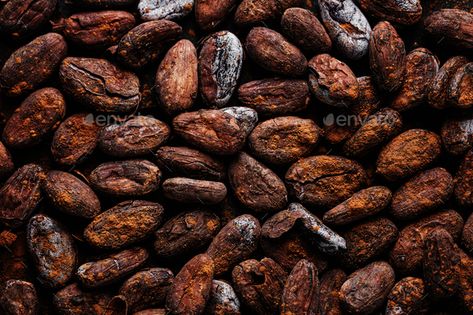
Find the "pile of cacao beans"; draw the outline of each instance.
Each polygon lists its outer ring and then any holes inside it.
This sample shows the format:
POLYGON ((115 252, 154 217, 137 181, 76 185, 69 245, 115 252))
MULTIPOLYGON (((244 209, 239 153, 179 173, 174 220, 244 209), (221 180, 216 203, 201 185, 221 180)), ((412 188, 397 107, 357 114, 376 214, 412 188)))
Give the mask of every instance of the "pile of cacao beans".
POLYGON ((11 315, 240 315, 370 315, 473 315, 473 0, 0 0, 0 314, 11 315))

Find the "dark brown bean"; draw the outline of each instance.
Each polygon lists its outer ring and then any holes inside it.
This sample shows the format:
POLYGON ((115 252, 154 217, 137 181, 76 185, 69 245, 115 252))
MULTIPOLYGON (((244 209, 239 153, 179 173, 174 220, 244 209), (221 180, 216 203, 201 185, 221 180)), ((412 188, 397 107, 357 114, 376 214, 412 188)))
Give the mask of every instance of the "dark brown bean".
POLYGON ((137 273, 124 282, 119 291, 119 295, 123 296, 127 304, 128 309, 132 311, 137 311, 149 308, 149 307, 162 305, 166 298, 166 296, 173 281, 174 276, 171 270, 163 268, 150 268, 137 273))
POLYGON ((77 283, 73 283, 55 293, 53 299, 53 303, 58 313, 62 315, 104 315, 108 308, 111 298, 112 297, 105 293, 100 293, 93 291, 83 291, 77 283))
POLYGON ((67 39, 76 45, 86 49, 105 49, 118 43, 121 38, 135 25, 135 19, 133 15, 125 11, 97 11, 95 12, 83 12, 74 14, 67 18, 53 25, 56 30, 61 31, 67 39))
POLYGON ((220 108, 225 106, 232 96, 238 82, 243 62, 243 48, 238 38, 233 33, 226 31, 221 31, 211 35, 203 42, 199 57, 199 76, 200 88, 203 100, 211 106, 220 108))
POLYGON ((102 59, 72 57, 68 57, 62 63, 59 73, 60 80, 65 91, 76 101, 93 109, 100 112, 130 112, 138 106, 140 99, 140 86, 138 77, 133 73, 122 70, 106 60, 102 59))
POLYGON ((389 108, 385 108, 368 117, 363 123, 361 127, 346 141, 343 147, 343 150, 346 155, 352 157, 360 157, 368 154, 381 145, 396 135, 401 131, 403 125, 402 121, 402 117, 400 113, 389 108))
POLYGON ((306 260, 300 260, 294 267, 287 279, 283 291, 281 303, 281 315, 302 314, 300 315, 316 314, 318 307, 319 289, 318 272, 316 266, 312 263, 306 260))
POLYGON ((102 129, 99 136, 99 148, 104 152, 110 155, 118 157, 130 157, 146 155, 154 151, 169 138, 171 132, 169 126, 163 122, 152 117, 144 116, 135 116, 122 123, 113 124, 103 128, 102 129))
POLYGON ((170 178, 163 182, 162 187, 164 196, 172 200, 184 203, 195 203, 207 205, 217 204, 223 201, 227 194, 226 186, 220 182, 202 180, 180 177, 170 178))
POLYGON ((0 298, 0 307, 5 313, 5 315, 34 315, 38 314, 39 308, 39 303, 36 291, 34 285, 31 283, 19 280, 8 280, 4 285, 2 289, 2 294, 0 298))
POLYGON ((224 281, 216 280, 212 280, 212 287, 209 300, 207 303, 206 308, 204 314, 211 315, 240 315, 240 303, 238 298, 231 285, 224 281))
POLYGON ((447 108, 450 104, 448 99, 449 87, 452 78, 455 74, 459 68, 468 62, 468 58, 461 56, 456 56, 447 60, 442 66, 439 70, 431 85, 429 89, 428 98, 429 105, 435 108, 442 109, 447 108))
POLYGON ((379 261, 370 264, 363 268, 358 270, 351 274, 342 286, 340 290, 340 298, 345 310, 352 314, 371 314, 381 307, 384 303, 395 282, 395 275, 391 266, 385 262, 379 261))
POLYGON ((163 20, 144 22, 132 29, 122 37, 118 44, 116 54, 118 61, 130 68, 138 69, 143 67, 150 63, 156 61, 159 55, 166 44, 176 39, 182 33, 182 28, 177 24, 171 21, 163 20))
POLYGON ((368 52, 369 40, 371 28, 366 18, 358 7, 350 0, 319 0, 318 2, 322 19, 326 29, 332 40, 335 47, 347 58, 356 60, 361 58, 368 52))
POLYGON ((104 259, 83 264, 79 267, 76 274, 78 278, 85 287, 94 288, 107 285, 115 282, 123 278, 132 273, 141 267, 142 267, 148 258, 148 253, 144 248, 135 247, 137 248, 128 249, 111 255, 104 259))
POLYGON ((76 177, 68 173, 60 171, 49 171, 42 186, 46 196, 55 208, 65 213, 75 216, 87 218, 92 218, 99 214, 101 210, 100 202, 97 196, 89 186, 76 177))
POLYGON ((93 114, 88 114, 82 113, 80 114, 75 114, 70 116, 60 124, 55 133, 51 143, 51 152, 56 162, 62 165, 71 166, 82 163, 86 159, 92 154, 98 142, 98 137, 100 128, 95 119, 93 114))
POLYGON ((42 196, 40 188, 45 176, 42 168, 35 164, 27 164, 16 170, 5 183, 3 187, 0 190, 0 221, 5 225, 11 227, 17 227, 23 225, 28 220, 32 213, 37 207, 41 200, 42 196))
POLYGON ((469 206, 473 204, 473 197, 472 193, 473 189, 473 150, 470 150, 465 156, 455 176, 455 183, 454 194, 457 201, 461 206, 469 206))
POLYGON ((309 10, 301 8, 289 8, 284 13, 281 20, 281 26, 284 33, 287 37, 299 47, 311 53, 326 53, 330 51, 332 46, 332 42, 324 27, 313 13, 309 10))
POLYGON ((168 310, 173 314, 179 315, 190 314, 202 314, 210 295, 214 273, 214 264, 210 256, 206 254, 200 254, 191 259, 184 265, 175 278, 167 296, 167 301, 166 305, 168 310))
POLYGON ((190 109, 194 103, 198 93, 198 61, 196 49, 192 43, 188 40, 183 39, 178 42, 167 52, 158 69, 156 75, 155 87, 160 101, 160 105, 167 113, 172 114, 181 112, 190 109))
POLYGON ((236 5, 237 1, 235 0, 194 0, 195 12, 195 19, 198 25, 202 30, 207 31, 211 30, 218 26, 230 12, 232 8, 236 5))
POLYGON ((173 147, 163 146, 156 151, 155 156, 158 165, 164 172, 168 172, 174 175, 181 175, 197 179, 217 180, 222 180, 225 178, 226 172, 224 164, 220 161, 208 155, 197 150, 185 147, 173 147))
POLYGON ((458 289, 459 276, 457 271, 460 266, 460 255, 452 237, 446 230, 439 228, 433 230, 430 234, 426 236, 423 263, 423 271, 426 287, 433 298, 445 298, 454 295, 458 289))
POLYGON ((391 107, 399 111, 404 111, 410 109, 419 105, 426 100, 429 88, 432 84, 439 69, 439 62, 436 56, 434 55, 428 50, 424 48, 416 48, 407 55, 405 69, 406 67, 405 79, 399 92, 391 104, 391 107))
POLYGON ((355 193, 348 199, 330 210, 324 214, 323 219, 324 222, 330 225, 346 225, 367 217, 373 216, 386 208, 390 204, 392 195, 388 187, 380 186, 372 186, 374 187, 367 188, 355 193))
POLYGON ((276 116, 298 112, 304 110, 308 105, 310 101, 310 93, 308 85, 306 81, 300 80, 282 79, 276 78, 274 79, 256 80, 240 85, 238 92, 238 99, 243 105, 254 109, 260 114, 264 116, 276 116))
POLYGON ((430 34, 436 37, 446 38, 451 43, 461 48, 469 49, 473 48, 473 14, 463 10, 455 9, 443 9, 433 13, 424 20, 425 28, 430 34))
POLYGON ((333 207, 349 197, 361 188, 366 184, 367 176, 365 170, 356 162, 342 157, 321 155, 301 159, 292 165, 287 172, 285 178, 290 191, 301 202, 316 206, 327 207, 333 207))
POLYGON ((167 221, 161 228, 156 231, 155 235, 156 239, 154 243, 154 248, 158 257, 166 259, 187 256, 191 253, 195 253, 196 251, 201 249, 209 244, 220 229, 220 220, 218 216, 212 213, 204 211, 194 211, 190 212, 185 212, 167 221))
POLYGON ((300 118, 293 116, 287 116, 285 117, 278 117, 264 122, 257 125, 248 138, 250 147, 257 157, 262 159, 267 162, 273 164, 285 164, 292 163, 305 156, 311 153, 317 144, 321 135, 321 129, 317 126, 313 120, 300 118))
POLYGON ((443 205, 449 198, 453 191, 453 178, 444 168, 435 168, 422 172, 405 183, 394 193, 391 206, 391 214, 396 218, 400 220, 404 220, 416 218, 428 211, 433 210, 443 205))
POLYGON ((3 32, 5 32, 14 37, 22 37, 26 35, 29 35, 45 24, 52 15, 56 7, 58 0, 12 0, 7 2, 0 11, 0 26, 3 32))
POLYGON ((262 22, 274 20, 281 15, 280 8, 280 1, 276 0, 243 0, 238 6, 235 13, 234 20, 235 24, 241 27, 246 26, 257 24, 260 22, 262 22))
POLYGON ((454 75, 452 77, 450 83, 448 87, 448 99, 455 107, 463 109, 469 108, 473 106, 473 63, 470 62, 458 68, 454 75))
POLYGON ((347 276, 343 270, 339 269, 333 269, 328 271, 323 274, 320 280, 320 285, 319 302, 318 315, 343 315, 342 311, 341 302, 339 298, 339 291, 341 287, 346 280, 347 276))
POLYGON ((124 160, 126 161, 109 162, 103 163, 93 170, 89 177, 92 187, 100 191, 111 195, 122 196, 138 196, 145 195, 158 189, 161 179, 161 172, 157 166, 146 160, 124 160))
POLYGON ((370 220, 354 226, 342 234, 346 241, 347 249, 341 255, 344 266, 351 269, 359 268, 365 265, 385 252, 396 240, 398 236, 398 230, 395 224, 391 221, 385 218, 379 218, 370 220))
POLYGON ((257 248, 258 243, 261 231, 260 225, 257 219, 250 215, 246 214, 241 216, 237 217, 226 224, 213 239, 207 250, 207 254, 214 260, 215 270, 215 275, 219 275, 231 269, 236 264, 248 258, 257 248))
POLYGON ((420 0, 403 1, 391 0, 384 1, 380 0, 361 0, 360 3, 361 9, 379 20, 384 20, 405 25, 411 25, 417 23, 422 16, 423 9, 420 0))
POLYGON ((7 122, 3 131, 3 139, 8 146, 19 148, 26 148, 40 143, 48 134, 59 126, 61 120, 64 118, 66 110, 65 101, 60 91, 54 88, 45 88, 37 91, 28 96, 16 110, 7 122))
POLYGON ((389 295, 385 315, 398 315, 403 314, 407 315, 412 314, 417 314, 424 307, 426 295, 424 282, 421 278, 407 277, 397 282, 392 289, 389 295))
POLYGON ((377 24, 374 28, 370 38, 369 56, 370 60, 370 68, 379 87, 387 91, 392 92, 398 89, 402 84, 404 79, 405 69, 406 53, 404 43, 402 39, 398 34, 393 26, 388 22, 384 21, 377 24))
POLYGON ((54 220, 42 214, 39 214, 32 217, 28 223, 27 232, 27 238, 28 248, 33 260, 38 273, 39 279, 41 284, 47 287, 54 288, 62 287, 73 277, 75 269, 77 266, 78 255, 71 235, 67 232, 54 220))
POLYGON ((441 135, 443 144, 448 153, 455 155, 460 155, 466 153, 473 145, 473 119, 470 115, 464 116, 460 117, 446 120, 443 124, 441 130, 441 135))
POLYGON ((354 74, 348 66, 344 63, 327 54, 322 54, 316 56, 309 61, 309 67, 310 71, 309 78, 309 82, 311 90, 319 101, 329 105, 341 107, 351 105, 357 101, 359 94, 359 87, 358 82, 354 74))
POLYGON ((441 154, 441 141, 438 135, 429 131, 421 129, 410 129, 397 136, 386 145, 379 154, 376 167, 376 172, 391 181, 393 181, 411 176, 419 171, 424 169, 434 161, 441 154))
POLYGON ((146 21, 153 20, 162 20, 160 19, 175 20, 180 19, 188 15, 192 12, 194 4, 194 0, 139 0, 138 8, 141 18, 146 21))
POLYGON ((271 170, 244 152, 241 152, 229 167, 228 170, 229 181, 236 198, 245 206, 257 212, 269 212, 283 209, 287 203, 287 190, 282 180, 271 170))
POLYGON ((250 310, 256 314, 264 315, 265 314, 272 314, 279 310, 280 304, 285 282, 288 274, 283 270, 281 266, 269 258, 264 258, 259 261, 254 259, 247 260, 242 262, 233 269, 232 273, 232 277, 235 288, 241 297, 244 304, 248 306, 250 310))
POLYGON ((462 243, 466 250, 471 254, 473 253, 473 214, 470 214, 463 228, 462 235, 462 243))
POLYGON ((97 216, 94 219, 84 230, 84 236, 87 242, 100 248, 111 249, 119 249, 142 240, 151 235, 162 222, 164 210, 160 204, 153 202, 136 200, 122 202, 97 216))
POLYGON ((4 178, 6 176, 10 175, 14 170, 14 166, 10 152, 7 149, 1 141, 0 143, 0 179, 4 178))
POLYGON ((220 110, 201 110, 196 112, 189 112, 181 114, 175 117, 173 121, 173 128, 176 134, 180 136, 192 144, 198 146, 208 152, 223 155, 229 155, 238 152, 243 146, 247 135, 245 131, 241 126, 237 119, 229 114, 220 110))
POLYGON ((17 50, 8 58, 0 72, 0 83, 7 95, 16 97, 32 91, 42 85, 46 80, 50 78, 57 69, 60 63, 65 57, 67 53, 67 45, 64 39, 61 35, 54 33, 49 33, 36 38, 17 50))
POLYGON ((391 263, 396 270, 404 274, 411 274, 419 269, 422 263, 422 259, 424 250, 424 241, 428 234, 429 236, 436 227, 446 229, 456 240, 460 237, 463 225, 463 220, 459 213, 452 210, 447 211, 443 211, 423 218, 418 221, 407 226, 400 232, 398 239, 391 252, 390 257, 391 263))
POLYGON ((265 69, 278 74, 295 77, 303 75, 306 71, 307 67, 307 61, 305 57, 298 48, 287 41, 282 35, 275 31, 264 27, 256 27, 251 30, 246 39, 245 46, 247 52, 253 61, 265 69))

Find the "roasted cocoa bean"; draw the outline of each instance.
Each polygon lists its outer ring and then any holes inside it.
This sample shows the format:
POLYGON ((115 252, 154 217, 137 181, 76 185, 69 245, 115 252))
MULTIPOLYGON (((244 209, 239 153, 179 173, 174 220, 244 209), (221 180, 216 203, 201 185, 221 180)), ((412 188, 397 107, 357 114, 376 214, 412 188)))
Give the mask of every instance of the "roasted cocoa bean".
POLYGON ((446 230, 457 240, 460 236, 463 225, 463 220, 459 213, 452 210, 447 210, 426 217, 405 227, 400 233, 397 241, 390 254, 390 262, 396 270, 404 274, 411 274, 418 270, 421 266, 424 249, 424 241, 428 234, 429 236, 435 228, 441 228, 446 230))
POLYGON ((162 305, 166 298, 166 296, 173 281, 174 276, 171 270, 163 268, 150 268, 137 273, 124 282, 119 291, 119 295, 124 297, 127 304, 128 310, 135 311, 146 309, 153 306, 158 306, 162 305))
POLYGON ((301 8, 289 8, 284 13, 281 20, 281 26, 284 33, 289 39, 299 47, 311 53, 327 53, 331 50, 332 42, 324 27, 313 13, 309 10, 301 8))
POLYGON ((324 214, 323 219, 324 222, 330 225, 344 225, 352 223, 361 219, 369 217, 374 215, 385 209, 391 202, 392 194, 388 187, 380 186, 372 186, 374 187, 367 188, 355 193, 349 198, 324 214))
POLYGON ((175 20, 180 19, 188 15, 192 12, 194 4, 194 0, 140 0, 138 6, 139 13, 141 18, 146 21, 167 19, 165 20, 175 20))
POLYGON ((211 106, 220 108, 225 106, 232 96, 238 82, 243 62, 243 48, 239 40, 234 34, 227 31, 221 31, 211 35, 203 42, 199 57, 199 78, 202 96, 205 102, 211 106))
POLYGON ((316 56, 309 61, 309 68, 310 72, 309 77, 309 82, 311 90, 318 100, 326 104, 339 107, 351 105, 357 101, 359 94, 359 87, 358 82, 354 74, 348 66, 344 63, 327 54, 323 54, 316 56))
POLYGON ((281 300, 281 315, 302 314, 313 314, 317 313, 318 307, 319 290, 318 271, 314 264, 306 260, 301 260, 296 264, 286 280, 281 300))
POLYGON ((454 75, 452 77, 448 87, 448 98, 451 104, 456 107, 462 109, 469 108, 473 106, 473 63, 470 62, 458 68, 454 75))
POLYGON ((285 177, 286 182, 291 193, 301 202, 316 206, 327 207, 332 207, 346 199, 365 185, 367 180, 367 176, 365 170, 356 162, 342 157, 334 156, 321 155, 301 159, 292 165, 288 170, 285 177))
POLYGON ((472 254, 473 252, 473 214, 470 214, 463 228, 462 235, 462 244, 469 253, 472 254))
POLYGON ((163 220, 163 214, 164 210, 160 204, 154 202, 134 200, 122 202, 97 216, 94 219, 84 230, 84 236, 87 242, 100 248, 111 249, 119 249, 142 240, 153 233, 163 220))
POLYGON ((45 195, 53 206, 57 209, 63 212, 74 216, 86 218, 93 218, 101 212, 101 207, 99 199, 93 190, 85 183, 71 174, 60 171, 50 171, 47 174, 42 186, 45 195))
POLYGON ((446 108, 450 105, 449 94, 449 86, 457 70, 468 62, 468 58, 461 56, 456 56, 447 60, 442 66, 439 70, 432 83, 429 89, 428 95, 428 99, 429 105, 433 107, 438 109, 442 109, 446 108))
POLYGON ((14 37, 22 37, 26 35, 29 35, 45 24, 52 15, 56 7, 58 0, 11 0, 6 2, 4 6, 0 11, 0 26, 3 32, 5 32, 14 37))
POLYGON ((280 79, 276 78, 274 79, 255 80, 241 85, 238 90, 238 99, 243 105, 255 109, 260 115, 267 116, 277 116, 292 113, 296 113, 307 108, 310 101, 310 93, 308 85, 306 81, 300 80, 280 79))
POLYGON ((280 210, 286 206, 288 200, 286 187, 281 179, 271 170, 247 154, 242 151, 236 158, 228 168, 229 181, 232 189, 237 199, 245 206, 257 212, 268 212, 280 210))
POLYGON ((236 0, 194 0, 195 19, 198 25, 202 30, 207 31, 211 30, 217 27, 225 18, 230 12, 237 2, 236 0))
POLYGON ((10 153, 1 141, 0 143, 0 179, 4 178, 6 176, 11 174, 14 170, 14 164, 12 160, 12 157, 10 153))
POLYGON ((345 310, 352 314, 370 314, 374 312, 382 306, 395 283, 395 275, 391 266, 385 262, 381 261, 377 261, 370 264, 363 268, 358 270, 351 274, 342 286, 340 290, 340 299, 345 310))
POLYGON ((164 172, 168 172, 174 175, 184 175, 190 178, 213 180, 219 181, 225 179, 226 172, 224 164, 220 161, 208 155, 197 150, 185 147, 175 147, 163 146, 156 151, 155 156, 158 165, 164 172))
POLYGON ((441 141, 438 135, 430 131, 419 129, 410 129, 397 136, 386 145, 379 154, 376 167, 376 172, 391 181, 397 180, 411 176, 419 171, 424 169, 437 159, 441 152, 441 141))
POLYGON ((457 118, 446 120, 443 124, 441 130, 441 135, 443 144, 448 153, 455 155, 460 155, 466 153, 473 145, 473 117, 467 116, 468 117, 457 118))
POLYGON ((0 307, 5 313, 5 315, 34 315, 38 314, 39 308, 39 303, 35 287, 32 283, 27 282, 19 280, 8 280, 4 285, 2 290, 2 294, 0 298, 0 307))
POLYGON ((125 160, 121 161, 103 163, 93 170, 89 177, 92 187, 100 191, 111 195, 120 196, 138 196, 145 195, 158 189, 161 179, 161 171, 156 165, 146 160, 125 160))
POLYGON ((405 78, 398 94, 392 102, 391 107, 399 111, 404 111, 410 109, 419 105, 426 100, 429 89, 433 82, 439 69, 439 62, 436 56, 434 55, 428 50, 424 48, 417 48, 410 52, 406 57, 405 69, 406 68, 405 78))
POLYGON ((279 74, 294 77, 302 76, 306 72, 307 66, 307 61, 305 57, 298 48, 290 43, 279 33, 270 29, 262 27, 256 27, 251 30, 246 39, 245 46, 247 52, 254 62, 266 70, 279 74))
POLYGON ((472 178, 473 170, 473 150, 470 150, 465 156, 455 176, 455 183, 454 194, 457 201, 461 206, 468 206, 473 204, 473 197, 472 193, 473 189, 473 176, 472 178))
POLYGON ((421 19, 423 10, 420 0, 401 1, 395 0, 382 1, 380 0, 360 0, 361 9, 377 19, 384 20, 405 25, 411 25, 417 23, 421 19))
POLYGON ((7 60, 0 71, 0 85, 7 95, 14 97, 20 96, 32 91, 40 86, 55 73, 60 63, 65 57, 67 53, 67 45, 64 39, 61 35, 54 33, 49 33, 38 37, 24 46, 15 51, 7 60))
POLYGON ((181 34, 182 28, 177 24, 171 21, 163 20, 144 22, 132 29, 122 37, 118 44, 116 54, 118 61, 130 68, 138 69, 143 67, 150 63, 155 62, 165 45, 174 40, 181 34))
POLYGON ((406 54, 404 42, 395 29, 389 22, 384 21, 377 24, 374 28, 370 38, 369 54, 370 62, 370 68, 379 88, 387 91, 392 92, 398 89, 402 84, 404 79, 405 71, 406 54))
POLYGON ((110 125, 103 128, 100 132, 98 146, 105 153, 113 156, 122 157, 129 157, 145 155, 155 151, 160 145, 167 141, 171 133, 169 126, 163 122, 154 118, 146 116, 135 116, 124 122, 110 125))
POLYGON ((257 219, 250 215, 246 214, 241 216, 237 217, 226 224, 213 239, 207 250, 207 254, 213 259, 215 267, 215 275, 219 275, 231 269, 236 264, 248 258, 257 248, 258 243, 261 231, 260 225, 257 219))
POLYGON ((56 30, 61 31, 68 40, 77 45, 87 49, 105 49, 118 43, 121 38, 135 25, 135 19, 133 15, 125 11, 99 11, 95 12, 87 12, 77 13, 53 25, 56 30))
POLYGON ((115 282, 123 278, 132 273, 141 267, 142 267, 148 258, 148 252, 142 248, 136 247, 113 254, 104 259, 86 263, 81 265, 77 270, 76 276, 85 287, 90 288, 94 288, 107 285, 115 282))
POLYGON ((154 248, 158 257, 167 259, 186 256, 202 248, 210 243, 219 230, 220 226, 220 220, 218 216, 212 213, 204 211, 193 211, 191 212, 185 212, 173 218, 165 223, 161 228, 156 231, 155 235, 156 239, 154 243, 154 248))
POLYGON ((287 273, 283 270, 281 266, 269 258, 264 258, 259 261, 254 259, 247 260, 242 262, 233 269, 232 273, 232 277, 235 288, 241 297, 243 302, 250 310, 256 314, 272 314, 279 310, 281 303, 281 298, 287 276, 287 273))
POLYGON ((347 276, 343 270, 339 269, 333 269, 328 271, 323 274, 320 280, 319 302, 318 313, 320 315, 343 315, 342 311, 341 302, 339 298, 339 291, 341 287, 346 280, 347 276))
POLYGON ((424 23, 426 31, 436 37, 440 37, 448 40, 452 44, 461 48, 468 49, 473 49, 473 14, 464 10, 454 9, 443 9, 433 13, 425 19, 424 23))
POLYGON ((351 269, 359 268, 365 265, 385 252, 396 240, 398 236, 398 230, 395 224, 391 221, 385 218, 380 218, 367 221, 351 228, 342 234, 346 242, 347 249, 341 255, 344 266, 351 269))
POLYGON ((95 110, 101 112, 130 112, 138 106, 140 99, 140 86, 138 77, 133 73, 122 70, 106 60, 102 59, 72 57, 68 57, 62 63, 60 68, 59 75, 64 91, 68 93, 74 100, 95 110))
POLYGON ((227 194, 226 186, 220 182, 202 180, 180 177, 170 178, 163 182, 162 187, 164 196, 172 200, 184 203, 195 203, 207 205, 217 204, 223 201, 227 194))
POLYGON ((46 287, 57 288, 64 286, 73 276, 77 265, 78 255, 71 235, 67 232, 53 219, 41 214, 39 214, 32 217, 28 223, 27 232, 27 238, 28 248, 37 270, 40 283, 46 287))
POLYGON ((58 313, 62 315, 104 315, 108 308, 111 298, 111 296, 105 293, 99 293, 92 291, 83 291, 77 283, 73 283, 55 293, 53 297, 53 303, 58 313))
POLYGON ((424 281, 420 278, 406 277, 397 282, 393 287, 389 295, 385 315, 412 314, 416 314, 421 311, 425 303, 425 299, 427 296, 425 289, 424 281))
POLYGON ((155 84, 156 92, 159 98, 160 105, 167 113, 172 114, 181 112, 190 109, 193 105, 198 93, 198 61, 196 49, 192 43, 188 40, 183 39, 176 43, 167 53, 161 62, 156 74, 156 80, 155 84))
POLYGON ((238 298, 231 285, 224 281, 216 280, 212 280, 212 287, 209 300, 208 300, 204 314, 213 315, 240 315, 240 303, 238 298))
POLYGON ((313 120, 300 118, 293 116, 287 116, 285 117, 279 117, 263 122, 256 126, 248 138, 250 147, 257 157, 271 164, 285 164, 292 163, 305 156, 311 153, 319 141, 321 134, 321 129, 317 126, 313 120))
POLYGON ((347 58, 356 60, 362 58, 368 51, 369 41, 371 30, 369 23, 359 8, 350 0, 319 0, 318 3, 322 19, 326 29, 332 40, 335 47, 347 58))
POLYGON ((5 225, 11 227, 17 227, 23 225, 29 218, 40 202, 42 197, 41 190, 41 184, 45 177, 42 167, 35 164, 27 164, 16 170, 8 179, 0 190, 0 221, 5 225))
POLYGON ((274 20, 282 14, 280 11, 280 1, 276 0, 243 0, 239 5, 236 10, 235 14, 234 19, 235 24, 239 26, 247 26, 257 24, 261 22, 269 21, 274 20))
POLYGON ((54 88, 45 88, 37 91, 28 96, 16 110, 7 122, 3 131, 3 138, 6 145, 16 148, 26 148, 40 143, 48 134, 59 126, 61 120, 64 118, 66 110, 65 101, 60 91, 54 88))
POLYGON ((188 261, 182 268, 176 276, 168 292, 166 305, 168 310, 173 314, 200 314, 204 311, 206 304, 209 299, 211 291, 214 272, 214 264, 210 256, 206 254, 200 254, 188 261))

